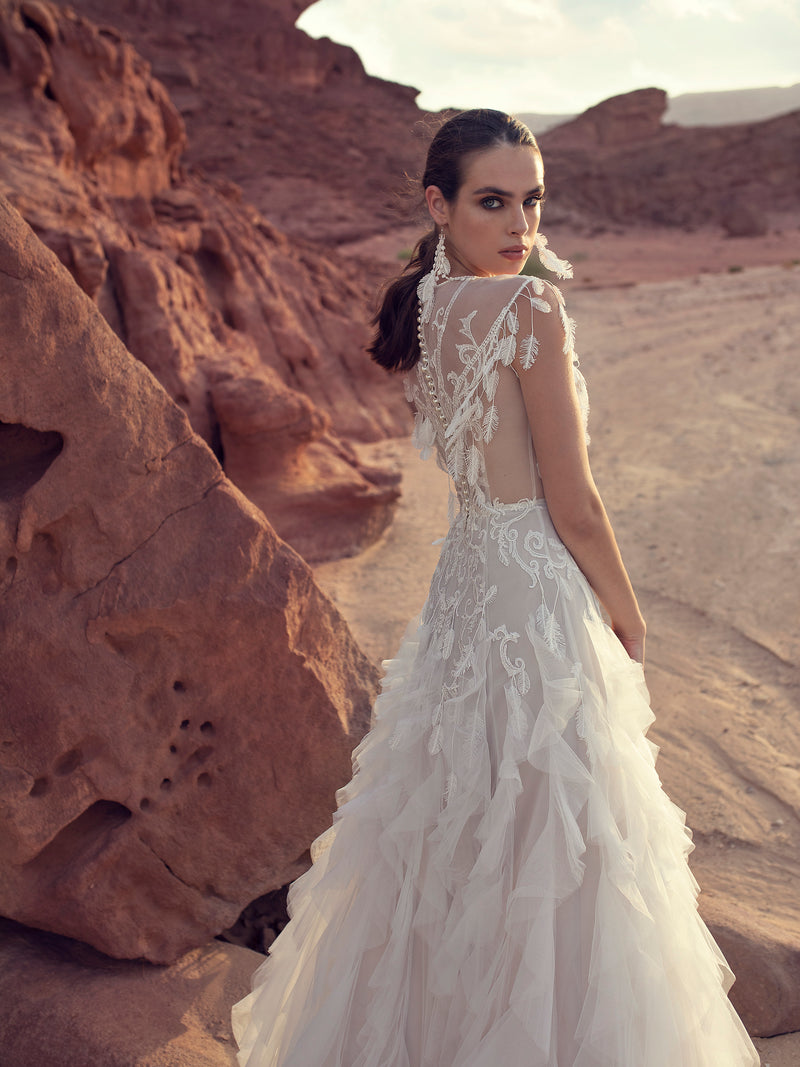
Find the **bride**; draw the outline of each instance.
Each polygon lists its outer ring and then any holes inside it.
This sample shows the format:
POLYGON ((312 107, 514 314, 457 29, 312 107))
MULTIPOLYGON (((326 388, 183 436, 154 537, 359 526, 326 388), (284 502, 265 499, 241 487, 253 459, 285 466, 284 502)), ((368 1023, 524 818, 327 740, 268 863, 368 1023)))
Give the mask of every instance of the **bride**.
POLYGON ((652 718, 643 674, 645 626, 587 461, 587 395, 573 349, 573 326, 556 287, 521 271, 532 254, 555 275, 570 273, 537 232, 544 198, 544 166, 535 140, 523 124, 494 110, 458 113, 441 127, 430 145, 422 186, 434 229, 421 240, 405 272, 386 290, 371 355, 389 370, 405 370, 422 456, 433 452, 450 477, 456 502, 426 604, 387 671, 370 730, 353 754, 353 780, 339 791, 333 824, 312 846, 313 865, 289 890, 290 921, 255 976, 253 992, 233 1008, 242 1067, 758 1067, 758 1055, 725 994, 733 976, 696 910, 697 886, 685 861, 691 845, 682 812, 664 795, 654 768, 655 749, 644 737, 652 718))

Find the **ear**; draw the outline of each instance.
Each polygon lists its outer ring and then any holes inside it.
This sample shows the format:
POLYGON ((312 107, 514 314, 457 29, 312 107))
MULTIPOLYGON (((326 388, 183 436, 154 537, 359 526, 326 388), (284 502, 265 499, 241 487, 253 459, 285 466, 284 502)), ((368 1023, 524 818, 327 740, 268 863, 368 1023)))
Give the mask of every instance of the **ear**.
POLYGON ((449 220, 449 205, 438 186, 428 186, 425 191, 425 198, 430 215, 435 224, 442 227, 447 224, 449 220))

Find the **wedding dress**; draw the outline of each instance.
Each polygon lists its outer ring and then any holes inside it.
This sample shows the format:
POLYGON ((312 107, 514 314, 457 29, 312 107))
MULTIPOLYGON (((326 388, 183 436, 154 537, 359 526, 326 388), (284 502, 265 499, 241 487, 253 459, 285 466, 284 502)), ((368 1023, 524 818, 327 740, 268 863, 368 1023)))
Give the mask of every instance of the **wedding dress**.
MULTIPOLYGON (((423 341, 428 352, 407 382, 423 456, 433 450, 450 475, 457 499, 425 607, 387 668, 370 731, 353 753, 354 777, 339 791, 333 825, 312 844, 313 866, 289 889, 290 922, 255 975, 253 992, 233 1008, 241 1067, 757 1067, 759 1058, 725 993, 733 977, 696 909, 697 885, 685 861, 691 845, 683 814, 663 793, 654 766, 656 747, 644 738, 652 717, 642 671, 606 624, 596 597, 555 530, 542 495, 514 357, 523 375, 536 365, 536 317, 559 314, 571 353, 573 331, 557 289, 534 277, 453 278, 436 283, 431 274, 421 288, 423 341)), ((575 389, 585 417, 588 407, 583 379, 574 359, 575 389)), ((551 267, 559 264, 540 238, 541 259, 551 267)))

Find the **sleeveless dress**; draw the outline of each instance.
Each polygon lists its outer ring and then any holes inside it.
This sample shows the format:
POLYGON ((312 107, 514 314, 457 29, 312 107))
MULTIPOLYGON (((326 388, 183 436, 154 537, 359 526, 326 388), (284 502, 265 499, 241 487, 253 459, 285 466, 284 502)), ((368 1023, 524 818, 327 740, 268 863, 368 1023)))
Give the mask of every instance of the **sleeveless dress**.
MULTIPOLYGON (((423 457, 433 450, 451 478, 457 500, 425 606, 387 669, 370 730, 353 753, 354 778, 338 792, 333 825, 312 844, 313 865, 289 889, 290 920, 254 977, 253 992, 233 1008, 241 1067, 758 1067, 759 1058, 725 993, 734 978, 696 909, 697 885, 686 862, 691 843, 683 814, 663 793, 654 766, 656 747, 644 737, 652 718, 642 668, 629 657, 605 621, 598 600, 557 534, 543 498, 518 373, 533 373, 538 349, 536 316, 560 315, 567 354, 573 357, 576 401, 587 415, 586 389, 572 350, 573 329, 557 288, 539 279, 519 276, 453 278, 437 283, 431 274, 420 284, 423 357, 406 383, 423 457)), ((540 258, 549 267, 560 265, 539 237, 540 258)))

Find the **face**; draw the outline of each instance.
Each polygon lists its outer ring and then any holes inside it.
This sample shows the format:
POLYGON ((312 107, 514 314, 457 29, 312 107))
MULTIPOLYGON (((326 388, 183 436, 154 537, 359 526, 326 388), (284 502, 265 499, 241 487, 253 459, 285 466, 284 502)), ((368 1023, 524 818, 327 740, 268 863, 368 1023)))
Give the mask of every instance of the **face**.
POLYGON ((486 276, 520 273, 530 253, 538 228, 544 191, 544 174, 542 161, 538 151, 529 146, 511 145, 504 143, 473 155, 466 165, 462 184, 454 200, 447 202, 438 188, 432 185, 425 192, 431 218, 445 230, 447 254, 455 274, 486 276))

